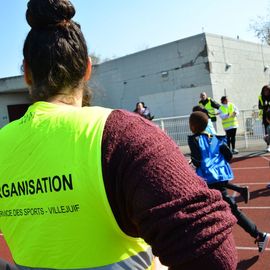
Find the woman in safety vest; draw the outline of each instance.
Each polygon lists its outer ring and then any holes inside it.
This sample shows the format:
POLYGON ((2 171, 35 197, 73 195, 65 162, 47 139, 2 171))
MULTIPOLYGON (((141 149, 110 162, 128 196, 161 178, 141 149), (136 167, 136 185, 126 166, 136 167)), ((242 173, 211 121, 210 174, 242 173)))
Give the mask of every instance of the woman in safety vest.
POLYGON ((225 130, 227 138, 227 144, 231 149, 233 154, 238 154, 238 150, 235 148, 236 140, 236 133, 238 125, 237 115, 239 114, 238 108, 233 104, 234 103, 229 102, 227 96, 222 96, 221 99, 221 104, 222 104, 219 109, 219 114, 222 120, 223 129, 225 130))
MULTIPOLYGON (((232 234, 232 228, 236 221, 220 194, 207 188, 206 184, 193 172, 179 148, 164 132, 149 121, 136 114, 123 110, 113 110, 101 107, 89 106, 84 94, 91 71, 91 65, 85 40, 79 25, 72 20, 76 10, 68 0, 30 0, 27 5, 26 18, 31 28, 25 40, 23 51, 24 77, 34 102, 23 117, 3 127, 0 132, 0 228, 10 249, 16 268, 25 270, 30 269, 151 269, 153 265, 153 254, 159 257, 161 263, 173 269, 195 269, 228 270, 236 269, 237 262, 235 245, 232 234)), ((2 265, 2 269, 10 269, 9 265, 2 265)))

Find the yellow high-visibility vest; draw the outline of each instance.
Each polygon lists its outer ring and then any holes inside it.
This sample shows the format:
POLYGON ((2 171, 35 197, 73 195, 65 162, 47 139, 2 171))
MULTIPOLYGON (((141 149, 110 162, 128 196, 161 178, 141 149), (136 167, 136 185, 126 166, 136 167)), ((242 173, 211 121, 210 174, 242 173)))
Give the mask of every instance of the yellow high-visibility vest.
POLYGON ((27 267, 53 269, 90 269, 103 266, 103 269, 149 269, 152 263, 152 257, 151 248, 141 239, 128 236, 119 227, 114 217, 107 198, 102 176, 101 155, 102 136, 106 120, 112 110, 99 107, 89 107, 79 108, 43 102, 37 102, 31 106, 23 117, 0 129, 0 229, 4 235, 16 264, 27 267))
MULTIPOLYGON (((231 128, 237 128, 238 126, 238 121, 236 116, 231 116, 225 119, 222 119, 222 123, 224 130, 227 130, 231 128)), ((231 115, 233 113, 234 109, 234 107, 232 103, 228 102, 228 104, 226 108, 224 105, 221 105, 219 109, 220 109, 223 114, 227 114, 231 115)))
POLYGON ((208 100, 206 104, 204 106, 201 101, 199 101, 199 105, 206 109, 208 112, 210 118, 213 117, 217 116, 215 114, 215 109, 212 107, 211 102, 211 98, 208 97, 207 100, 208 100))

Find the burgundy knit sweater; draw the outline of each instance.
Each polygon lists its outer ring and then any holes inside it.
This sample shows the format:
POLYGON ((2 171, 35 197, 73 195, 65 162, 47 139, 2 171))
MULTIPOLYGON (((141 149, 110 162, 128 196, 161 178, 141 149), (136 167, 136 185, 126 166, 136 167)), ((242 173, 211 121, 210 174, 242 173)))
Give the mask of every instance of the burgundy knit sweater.
POLYGON ((223 201, 219 192, 214 190, 209 190, 203 180, 199 178, 190 166, 176 144, 162 131, 151 122, 135 114, 121 110, 115 110, 110 114, 105 126, 102 144, 102 161, 103 175, 106 191, 114 215, 121 229, 127 234, 134 237, 141 237, 152 246, 153 253, 159 257, 160 261, 171 269, 192 270, 204 269, 215 270, 236 270, 237 258, 234 240, 232 234, 232 227, 236 221, 231 213, 228 205, 223 201))

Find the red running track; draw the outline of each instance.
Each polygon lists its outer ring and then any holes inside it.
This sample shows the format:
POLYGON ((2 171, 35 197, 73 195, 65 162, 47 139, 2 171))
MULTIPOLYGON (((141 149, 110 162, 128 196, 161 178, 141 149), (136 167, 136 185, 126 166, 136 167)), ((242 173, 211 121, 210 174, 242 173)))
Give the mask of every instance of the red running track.
MULTIPOLYGON (((265 188, 269 182, 270 183, 270 154, 264 154, 259 156, 251 157, 234 158, 233 162, 231 163, 235 178, 233 182, 240 185, 248 185, 250 192, 250 200, 248 204, 243 203, 242 198, 236 197, 236 200, 240 209, 256 224, 259 230, 267 232, 270 232, 270 189, 265 188)), ((240 227, 236 225, 233 230, 237 248, 239 261, 237 269, 240 270, 270 270, 270 243, 263 254, 259 254, 257 246, 254 242, 254 239, 240 227)), ((230 195, 237 195, 233 193, 230 195)))

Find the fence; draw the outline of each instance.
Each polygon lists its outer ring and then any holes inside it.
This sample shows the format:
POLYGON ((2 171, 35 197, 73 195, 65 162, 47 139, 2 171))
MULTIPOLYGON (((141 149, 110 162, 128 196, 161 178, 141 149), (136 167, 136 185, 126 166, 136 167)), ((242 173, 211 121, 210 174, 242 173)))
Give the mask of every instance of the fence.
MULTIPOLYGON (((258 114, 258 110, 255 109, 251 110, 240 110, 238 117, 239 126, 237 130, 236 141, 236 147, 239 149, 249 149, 251 148, 265 145, 263 140, 264 132, 261 119, 259 119, 258 114)), ((188 151, 187 146, 187 136, 191 134, 188 120, 190 115, 184 115, 186 116, 173 117, 156 119, 152 120, 164 131, 184 150, 188 151)), ((219 118, 215 126, 217 126, 218 134, 225 134, 222 128, 221 120, 219 118)))

